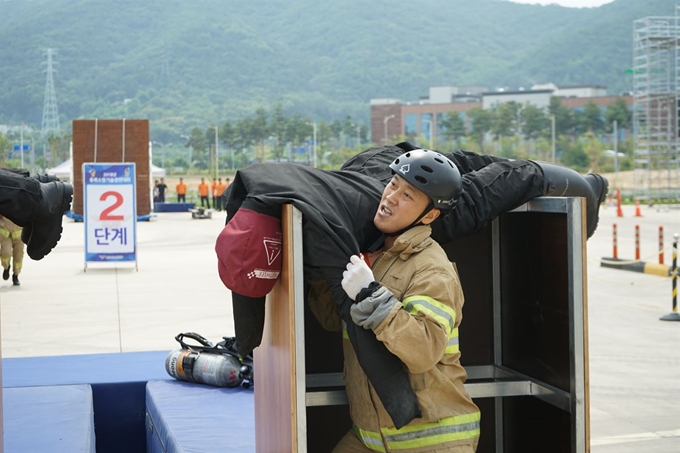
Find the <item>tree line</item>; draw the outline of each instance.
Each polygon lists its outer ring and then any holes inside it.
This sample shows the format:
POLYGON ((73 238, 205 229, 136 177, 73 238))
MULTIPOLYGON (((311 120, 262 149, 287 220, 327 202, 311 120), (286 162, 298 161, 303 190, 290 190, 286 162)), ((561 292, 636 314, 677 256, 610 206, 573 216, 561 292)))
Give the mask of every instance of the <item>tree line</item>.
MULTIPOLYGON (((581 110, 573 110, 563 105, 559 97, 552 97, 547 111, 530 104, 511 102, 497 105, 490 109, 473 108, 467 111, 468 124, 459 112, 449 112, 439 121, 437 139, 428 141, 425 137, 410 134, 392 138, 394 142, 408 140, 420 146, 446 152, 461 148, 485 154, 550 161, 552 157, 552 122, 554 117, 555 147, 557 163, 582 171, 613 171, 613 162, 605 154, 615 120, 619 130, 630 130, 633 115, 623 98, 618 98, 603 110, 591 101, 581 110)), ((190 173, 216 175, 220 171, 230 173, 256 162, 277 161, 292 161, 336 170, 350 157, 371 146, 368 127, 354 120, 348 114, 344 119, 327 122, 323 120, 315 121, 298 113, 286 116, 280 104, 275 104, 270 111, 259 107, 253 116, 219 124, 193 128, 186 134, 164 143, 153 141, 153 163, 175 173, 190 173)), ((24 131, 26 143, 34 137, 36 159, 35 164, 36 172, 67 160, 71 135, 67 133, 49 137, 41 143, 37 130, 34 134, 24 131)), ((19 167, 20 161, 12 149, 18 134, 0 134, 0 166, 19 167)), ((627 155, 618 163, 621 170, 632 169, 632 139, 620 141, 619 151, 627 155)))

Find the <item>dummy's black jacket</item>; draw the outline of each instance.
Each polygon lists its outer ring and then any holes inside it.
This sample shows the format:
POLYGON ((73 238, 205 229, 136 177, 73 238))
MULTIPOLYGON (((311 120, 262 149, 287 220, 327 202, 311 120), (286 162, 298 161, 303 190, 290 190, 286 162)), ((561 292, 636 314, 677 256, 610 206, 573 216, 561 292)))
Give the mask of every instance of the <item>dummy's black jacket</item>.
MULTIPOLYGON (((354 324, 348 312, 352 302, 341 287, 342 274, 351 256, 367 250, 381 240, 381 234, 375 227, 372 220, 377 209, 384 186, 391 177, 388 165, 406 150, 414 149, 410 143, 372 148, 349 160, 340 171, 326 171, 288 163, 271 163, 257 164, 237 172, 233 182, 223 195, 228 221, 241 206, 279 217, 282 204, 291 204, 303 213, 303 250, 305 277, 326 279, 340 315, 347 325, 347 332, 360 363, 397 428, 402 427, 421 414, 403 365, 370 331, 354 324)), ((530 161, 511 161, 460 151, 447 155, 463 173, 464 192, 455 208, 433 224, 433 238, 441 243, 449 242, 457 236, 476 232, 503 211, 519 205, 540 194, 542 179, 540 168, 530 161), (481 175, 476 171, 486 169, 481 175)), ((232 292, 237 346, 242 354, 247 354, 260 343, 263 327, 264 306, 263 299, 255 300, 232 292)))

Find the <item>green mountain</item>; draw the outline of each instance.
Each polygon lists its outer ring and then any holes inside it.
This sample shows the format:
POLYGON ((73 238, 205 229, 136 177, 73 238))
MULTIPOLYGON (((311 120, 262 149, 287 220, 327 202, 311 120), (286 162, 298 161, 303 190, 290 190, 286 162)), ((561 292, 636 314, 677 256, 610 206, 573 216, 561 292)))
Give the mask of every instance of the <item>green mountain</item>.
POLYGON ((45 89, 44 55, 47 48, 56 49, 54 81, 61 120, 67 125, 74 118, 149 118, 159 134, 187 133, 188 128, 252 115, 259 106, 270 111, 278 101, 288 113, 296 112, 311 118, 337 119, 350 115, 367 123, 370 99, 388 97, 411 101, 427 94, 429 86, 458 85, 506 86, 511 89, 554 81, 557 85, 604 84, 612 94, 631 90, 631 81, 624 71, 632 65, 632 21, 647 16, 668 16, 674 14, 675 0, 618 0, 598 8, 582 9, 517 4, 501 0, 271 0, 143 0, 0 0, 0 123, 29 122, 40 127, 45 89))

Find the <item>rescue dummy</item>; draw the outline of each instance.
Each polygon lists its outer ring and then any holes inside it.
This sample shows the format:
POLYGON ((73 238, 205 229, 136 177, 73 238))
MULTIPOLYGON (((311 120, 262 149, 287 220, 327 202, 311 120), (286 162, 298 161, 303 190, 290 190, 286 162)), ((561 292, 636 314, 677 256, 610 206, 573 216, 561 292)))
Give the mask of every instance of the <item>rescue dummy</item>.
MULTIPOLYGON (((347 334, 357 354, 357 359, 397 429, 404 426, 422 414, 401 360, 377 340, 374 333, 356 325, 351 318, 350 309, 353 303, 341 286, 342 274, 351 256, 375 251, 384 241, 384 235, 372 222, 385 186, 392 176, 391 163, 404 152, 417 149, 408 143, 370 148, 349 160, 340 171, 327 171, 286 163, 262 163, 240 170, 223 196, 227 213, 227 224, 217 240, 218 269, 223 282, 232 292, 237 347, 242 355, 247 355, 260 343, 264 320, 264 297, 273 287, 277 273, 276 263, 269 261, 259 227, 236 220, 257 214, 272 217, 276 227, 282 204, 291 203, 303 213, 303 248, 305 280, 311 291, 329 293, 337 308, 337 313, 347 326, 347 334), (230 252, 243 237, 253 242, 251 253, 262 253, 259 263, 266 262, 258 271, 230 252)), ((460 170, 462 191, 454 208, 431 222, 432 238, 443 245, 456 237, 477 232, 500 214, 541 195, 585 196, 588 201, 589 235, 596 229, 598 201, 606 195, 606 180, 594 176, 592 184, 577 173, 567 169, 545 167, 539 163, 525 160, 513 161, 461 151, 444 155, 460 170), (564 186, 583 190, 579 195, 557 190, 564 186)))

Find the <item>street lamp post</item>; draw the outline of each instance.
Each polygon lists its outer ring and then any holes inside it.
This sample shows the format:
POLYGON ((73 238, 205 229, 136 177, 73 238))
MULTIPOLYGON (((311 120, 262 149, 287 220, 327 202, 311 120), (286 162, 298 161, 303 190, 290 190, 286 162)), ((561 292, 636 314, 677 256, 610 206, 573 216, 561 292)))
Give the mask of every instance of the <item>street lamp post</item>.
POLYGON ((164 168, 165 168, 164 159, 165 154, 164 151, 164 143, 153 141, 152 140, 152 144, 155 145, 159 145, 161 149, 161 167, 164 168))
POLYGON ((555 116, 553 113, 551 116, 551 126, 552 148, 552 162, 556 164, 556 133, 555 116))
POLYGON ((315 169, 317 166, 317 126, 316 122, 311 122, 313 123, 307 123, 313 126, 313 134, 312 153, 313 151, 312 160, 312 164, 315 169))
POLYGON ((618 171, 618 127, 617 120, 613 120, 613 134, 614 156, 614 163, 615 175, 617 175, 618 171))
POLYGON ((384 143, 386 146, 388 139, 388 128, 387 124, 390 119, 395 118, 395 115, 390 115, 386 117, 385 117, 383 121, 384 123, 384 143))
POLYGON ((430 118, 422 118, 420 122, 425 121, 429 122, 429 136, 430 148, 433 149, 435 148, 434 144, 433 127, 433 120, 430 118))
MULTIPOLYGON (((189 170, 192 166, 192 146, 189 146, 189 157, 188 164, 189 170)), ((190 137, 185 135, 180 135, 180 138, 184 138, 188 142, 190 139, 190 137)))

